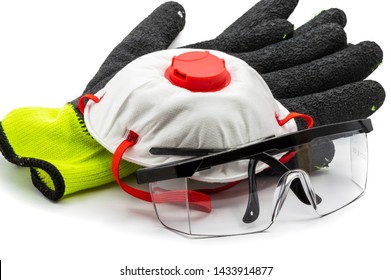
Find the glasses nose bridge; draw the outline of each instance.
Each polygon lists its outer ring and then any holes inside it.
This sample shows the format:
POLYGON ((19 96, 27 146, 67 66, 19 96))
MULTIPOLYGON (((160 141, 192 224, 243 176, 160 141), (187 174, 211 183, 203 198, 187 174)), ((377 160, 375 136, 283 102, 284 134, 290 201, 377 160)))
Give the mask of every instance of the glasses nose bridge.
POLYGON ((278 191, 278 196, 275 196, 273 205, 275 205, 273 213, 272 220, 274 222, 281 210, 288 194, 292 184, 295 180, 299 180, 302 188, 307 197, 316 212, 317 206, 316 199, 316 195, 312 185, 308 174, 304 170, 296 169, 288 171, 281 176, 278 182, 276 190, 278 191))

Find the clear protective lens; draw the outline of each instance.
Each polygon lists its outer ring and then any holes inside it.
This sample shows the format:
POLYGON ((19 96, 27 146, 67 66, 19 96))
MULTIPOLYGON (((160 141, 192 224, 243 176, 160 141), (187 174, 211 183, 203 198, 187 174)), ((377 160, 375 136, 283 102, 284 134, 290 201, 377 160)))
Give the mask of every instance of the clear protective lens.
POLYGON ((273 198, 278 177, 272 176, 267 176, 257 181, 257 186, 255 192, 251 195, 258 200, 259 210, 256 207, 248 208, 249 200, 249 183, 247 179, 238 182, 226 183, 210 183, 202 182, 186 178, 180 178, 171 180, 161 181, 150 184, 152 197, 153 198, 157 214, 162 224, 171 229, 187 234, 205 236, 218 236, 244 234, 266 230, 272 224, 273 202, 273 198), (188 194, 184 201, 174 202, 159 198, 159 195, 172 191, 178 191, 179 189, 188 194), (191 198, 194 192, 204 194, 208 196, 210 200, 210 213, 203 208, 198 207, 196 199, 191 198), (243 222, 245 214, 249 216, 257 215, 252 222, 243 222), (155 200, 159 200, 158 204, 155 200))
MULTIPOLYGON (((321 215, 326 215, 335 211, 349 204, 361 196, 365 190, 367 175, 367 143, 366 134, 362 133, 353 135, 349 134, 341 134, 329 138, 334 147, 335 151, 332 158, 324 157, 324 165, 316 166, 309 174, 314 191, 321 199, 316 206, 316 211, 321 215)), ((312 150, 316 149, 316 143, 315 147, 311 147, 312 150)), ((313 142, 317 143, 315 138, 313 142)))
POLYGON ((187 195, 182 201, 173 202, 169 200, 161 200, 159 196, 164 195, 168 192, 185 191, 187 187, 187 178, 179 178, 170 180, 162 181, 150 184, 150 190, 152 199, 154 203, 155 209, 158 217, 162 224, 169 228, 185 233, 189 233, 190 235, 188 218, 189 216, 188 203, 188 199, 187 195))
MULTIPOLYGON (((150 184, 151 192, 157 214, 160 220, 166 227, 186 234, 206 236, 218 236, 243 234, 263 231, 270 227, 282 206, 289 191, 304 205, 315 209, 319 215, 327 215, 349 204, 360 196, 365 190, 367 171, 367 144, 366 133, 356 134, 347 133, 317 138, 307 144, 296 146, 283 150, 276 150, 265 152, 284 163, 285 168, 269 162, 267 166, 259 157, 255 162, 257 175, 252 176, 250 171, 250 178, 230 183, 210 183, 194 180, 190 178, 181 178, 157 182, 150 184), (287 174, 287 167, 291 170, 304 171, 309 184, 302 185, 298 180, 291 180, 287 190, 282 191, 280 179, 287 174), (263 170, 259 171, 260 165, 264 165, 263 170), (281 154, 291 155, 281 158, 281 154)), ((252 161, 246 160, 247 164, 252 161)))
MULTIPOLYGON (((367 139, 365 133, 356 134, 348 133, 344 133, 325 137, 319 137, 308 143, 291 148, 290 152, 294 153, 294 157, 290 161, 286 163, 290 170, 301 170, 307 173, 310 182, 308 190, 303 189, 312 205, 318 214, 322 216, 334 212, 356 200, 365 191, 367 174, 367 139)), ((292 190, 301 191, 302 189, 301 184, 293 184, 292 190)))

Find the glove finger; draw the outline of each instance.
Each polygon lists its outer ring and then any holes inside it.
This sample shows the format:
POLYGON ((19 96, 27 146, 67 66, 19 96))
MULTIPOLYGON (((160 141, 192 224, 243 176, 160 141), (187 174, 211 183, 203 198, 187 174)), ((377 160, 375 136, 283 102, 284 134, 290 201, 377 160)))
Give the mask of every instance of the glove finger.
POLYGON ((252 28, 251 32, 237 33, 228 33, 216 39, 201 42, 185 46, 184 48, 205 49, 211 49, 226 52, 250 52, 278 42, 286 38, 292 37, 293 33, 293 25, 287 21, 282 19, 274 20, 262 23, 252 28))
MULTIPOLYGON (((385 99, 385 92, 383 87, 378 82, 370 80, 365 80, 335 88, 323 92, 292 98, 284 99, 280 99, 281 104, 286 107, 289 111, 300 112, 312 116, 314 120, 314 124, 318 126, 358 119, 363 119, 370 116, 381 107, 385 99)), ((304 128, 301 124, 299 127, 304 128)))
POLYGON ((96 74, 86 87, 83 93, 95 93, 101 89, 116 73, 129 63, 140 56, 152 52, 168 48, 168 47, 183 28, 185 24, 185 12, 182 6, 175 2, 168 2, 163 4, 156 9, 133 30, 128 34, 120 44, 116 46, 106 59, 96 74))
POLYGON ((311 62, 286 69, 273 72, 262 75, 272 92, 275 98, 279 99, 305 95, 313 93, 320 92, 347 84, 357 82, 362 80, 369 76, 378 66, 382 62, 383 54, 382 50, 376 43, 367 41, 355 45, 333 54, 311 62))
POLYGON ((311 30, 321 25, 327 24, 330 23, 334 23, 344 27, 346 26, 347 20, 345 13, 341 10, 339 9, 333 8, 321 12, 320 14, 316 16, 311 20, 301 26, 295 30, 294 35, 295 36, 299 36, 303 34, 307 33, 311 30))
MULTIPOLYGON (((288 52, 290 56, 285 56, 285 51, 280 47, 275 54, 273 48, 279 45, 276 45, 258 53, 250 53, 239 56, 255 68, 261 73, 271 72, 307 62, 312 60, 332 53, 342 49, 338 43, 343 43, 346 48, 346 34, 341 32, 342 28, 346 23, 346 15, 342 10, 336 9, 325 10, 308 22, 294 31, 294 36, 298 37, 303 36, 300 42, 292 42, 292 45, 297 45, 291 50, 288 46, 288 52), (341 41, 335 42, 336 41, 328 42, 326 35, 324 40, 325 46, 320 44, 320 49, 311 48, 310 44, 305 44, 304 38, 314 40, 313 35, 317 39, 321 38, 323 33, 329 32, 326 27, 324 31, 319 27, 332 24, 340 26, 335 28, 336 35, 330 37, 341 39, 341 41), (301 55, 305 52, 303 47, 309 45, 310 56, 307 58, 295 55, 295 51, 301 49, 301 55), (332 42, 338 44, 334 49, 330 46, 332 42), (326 47, 331 51, 322 52, 326 47), (318 53, 320 55, 312 56, 310 55, 318 53), (303 43, 306 45, 300 46, 303 43), (288 62, 288 65, 283 64, 288 62), (314 32, 316 29, 318 33, 314 32)), ((240 32, 225 32, 215 39, 202 42, 186 46, 186 48, 207 49, 213 49, 225 52, 240 53, 256 51, 284 40, 292 38, 292 26, 289 22, 280 19, 259 23, 255 26, 243 26, 240 32)), ((285 45, 280 45, 286 47, 285 45)))
POLYGON ((315 28, 306 33, 264 48, 253 52, 234 54, 237 57, 245 61, 257 71, 262 74, 284 69, 297 65, 303 64, 328 55, 343 49, 347 46, 347 41, 346 34, 342 27, 336 24, 326 24, 315 28))
POLYGON ((217 38, 228 36, 231 34, 237 34, 248 31, 248 29, 258 25, 264 22, 276 19, 287 19, 295 9, 298 3, 298 0, 261 0, 232 24, 221 34, 217 38))

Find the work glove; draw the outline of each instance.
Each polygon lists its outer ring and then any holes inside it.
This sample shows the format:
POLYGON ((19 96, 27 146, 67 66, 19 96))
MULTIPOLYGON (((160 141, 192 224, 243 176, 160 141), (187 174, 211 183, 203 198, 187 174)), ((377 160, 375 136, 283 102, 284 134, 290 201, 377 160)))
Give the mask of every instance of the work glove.
MULTIPOLYGON (((246 61, 260 73, 270 73, 268 85, 279 100, 278 82, 273 86, 273 77, 279 77, 271 71, 282 69, 288 69, 292 66, 304 64, 329 55, 346 47, 346 38, 342 28, 346 19, 340 10, 330 10, 322 13, 316 18, 294 32, 294 37, 289 39, 293 34, 292 26, 285 21, 277 18, 287 18, 296 6, 297 1, 262 1, 256 5, 247 13, 214 40, 190 46, 195 47, 223 50, 239 57, 246 61), (277 49, 285 54, 281 57, 275 54, 277 49), (290 46, 284 43, 296 39, 290 46), (281 44, 272 44, 283 39, 281 44), (287 46, 290 52, 283 51, 287 46)), ((71 162, 73 167, 82 166, 81 162, 88 166, 84 172, 79 172, 79 176, 75 176, 63 168, 64 158, 68 158, 74 153, 74 149, 65 151, 66 157, 56 155, 54 159, 49 159, 56 164, 48 164, 53 169, 62 170, 57 172, 48 168, 44 169, 36 163, 43 160, 32 161, 8 152, 11 145, 7 143, 19 143, 15 140, 5 141, 5 134, 1 139, 1 148, 7 159, 20 165, 32 167, 32 176, 34 184, 48 197, 54 200, 59 199, 62 195, 74 192, 82 189, 101 185, 112 180, 110 168, 112 156, 99 146, 95 146, 97 152, 92 153, 91 143, 84 146, 80 155, 89 155, 71 162), (99 175, 91 170, 89 160, 92 156, 103 167, 99 175), (60 175, 63 181, 63 193, 58 186, 60 185, 53 175, 60 175), (80 187, 80 180, 85 184, 80 187)), ((127 44, 120 44, 107 59, 97 74, 88 86, 85 92, 96 92, 102 87, 123 67, 137 57, 133 49, 129 50, 127 44)), ((85 130, 82 117, 74 107, 78 102, 78 98, 68 106, 78 118, 74 118, 79 124, 85 137, 75 137, 74 131, 66 133, 71 138, 84 143, 83 138, 96 145, 85 130)), ((306 106, 299 97, 293 95, 286 98, 281 99, 282 104, 291 111, 299 111, 304 112, 300 106, 306 106)), ((381 105, 380 101, 376 103, 372 102, 370 113, 381 105)), ((123 176, 133 172, 132 165, 121 169, 127 171, 123 176)), ((54 145, 50 145, 45 141, 45 150, 50 150, 54 145)), ((318 120, 315 116, 316 124, 326 123, 323 118, 318 120)), ((357 100, 364 107, 369 104, 365 101, 357 100)), ((15 137, 25 143, 20 135, 15 137)), ((333 96, 336 91, 332 91, 329 95, 333 96)), ((343 104, 349 105, 350 99, 343 104)), ((314 116, 312 111, 308 110, 309 114, 314 116)), ((365 114, 360 111, 361 117, 365 114)), ((362 92, 366 93, 364 86, 362 92)), ((379 92, 381 87, 376 87, 379 92)), ((48 159, 43 161, 48 163, 48 159)), ((4 122, 7 118, 2 123, 4 128, 4 122)))

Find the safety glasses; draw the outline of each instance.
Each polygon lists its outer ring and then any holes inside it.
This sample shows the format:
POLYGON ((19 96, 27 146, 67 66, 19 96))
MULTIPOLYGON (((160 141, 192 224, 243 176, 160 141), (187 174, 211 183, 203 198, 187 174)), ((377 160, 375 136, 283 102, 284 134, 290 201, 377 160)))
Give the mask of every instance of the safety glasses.
POLYGON ((367 174, 367 134, 373 129, 370 119, 365 119, 318 127, 304 130, 278 137, 274 137, 251 144, 223 151, 215 150, 200 150, 157 147, 150 152, 155 153, 169 153, 177 155, 199 155, 192 158, 155 167, 140 169, 136 173, 138 184, 149 183, 152 200, 158 217, 164 226, 184 234, 206 236, 219 236, 244 234, 264 231, 270 227, 278 216, 288 194, 292 193, 304 207, 312 208, 320 216, 327 215, 344 207, 359 198, 365 190, 367 174), (221 183, 206 182, 199 179, 213 170, 225 170, 228 164, 230 168, 235 168, 247 176, 234 181, 221 183))

